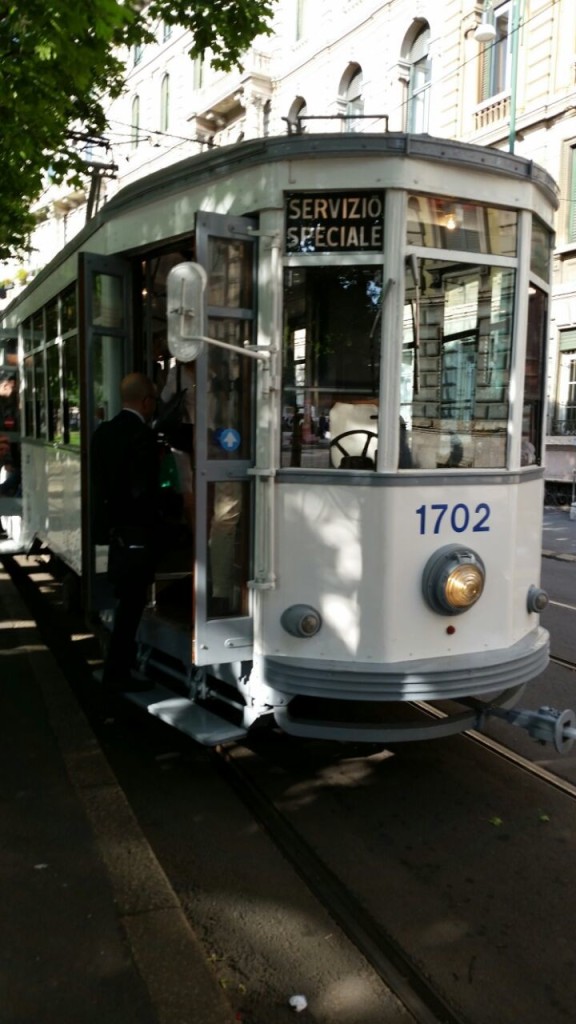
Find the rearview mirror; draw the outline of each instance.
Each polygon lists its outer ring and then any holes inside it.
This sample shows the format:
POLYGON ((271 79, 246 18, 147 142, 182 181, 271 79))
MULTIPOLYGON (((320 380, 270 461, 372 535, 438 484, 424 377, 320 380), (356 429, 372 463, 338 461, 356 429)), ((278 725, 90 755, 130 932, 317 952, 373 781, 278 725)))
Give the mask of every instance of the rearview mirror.
POLYGON ((167 277, 167 340, 170 353, 183 363, 195 360, 204 349, 205 323, 205 292, 207 281, 207 274, 202 266, 193 262, 182 262, 171 269, 167 277))

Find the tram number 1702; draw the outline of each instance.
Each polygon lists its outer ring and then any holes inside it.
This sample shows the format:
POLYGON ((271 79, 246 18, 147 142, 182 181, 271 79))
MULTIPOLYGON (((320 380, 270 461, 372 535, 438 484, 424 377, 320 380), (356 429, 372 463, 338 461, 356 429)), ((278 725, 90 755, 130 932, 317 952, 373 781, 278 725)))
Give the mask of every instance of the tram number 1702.
POLYGON ((470 529, 473 533, 482 532, 489 532, 491 528, 489 524, 491 513, 491 508, 487 503, 481 502, 471 509, 466 503, 457 503, 451 506, 446 503, 424 504, 416 509, 416 514, 419 518, 419 532, 421 536, 428 533, 439 534, 442 527, 457 533, 462 533, 470 529))

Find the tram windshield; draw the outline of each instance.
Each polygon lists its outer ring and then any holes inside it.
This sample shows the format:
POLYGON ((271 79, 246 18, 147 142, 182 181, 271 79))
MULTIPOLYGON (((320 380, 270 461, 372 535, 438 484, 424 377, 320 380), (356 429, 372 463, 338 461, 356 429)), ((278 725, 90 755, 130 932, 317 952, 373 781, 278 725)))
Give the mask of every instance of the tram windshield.
POLYGON ((418 468, 496 468, 506 466, 515 274, 511 269, 412 257, 406 263, 403 354, 401 388, 401 412, 410 439, 413 462, 418 468))
POLYGON ((338 437, 353 431, 346 439, 346 453, 356 461, 356 468, 375 468, 375 456, 379 393, 382 275, 381 266, 345 266, 334 267, 291 268, 286 271, 284 297, 284 356, 283 379, 282 466, 313 468, 339 467, 346 455, 330 442, 338 437))

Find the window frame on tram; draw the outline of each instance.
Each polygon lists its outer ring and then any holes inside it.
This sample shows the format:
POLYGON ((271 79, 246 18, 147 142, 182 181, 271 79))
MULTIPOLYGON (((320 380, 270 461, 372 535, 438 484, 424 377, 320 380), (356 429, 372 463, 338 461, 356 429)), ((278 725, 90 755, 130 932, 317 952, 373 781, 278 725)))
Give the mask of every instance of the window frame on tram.
POLYGON ((22 437, 50 443, 59 447, 69 446, 76 449, 80 447, 79 401, 79 363, 77 309, 77 286, 74 282, 52 298, 25 320, 21 328, 23 360, 23 380, 22 437))
MULTIPOLYGON (((540 327, 538 341, 519 337, 527 329, 518 290, 529 275, 531 292, 546 297, 537 316, 538 324, 546 323, 552 234, 537 215, 499 204, 429 193, 389 190, 384 194, 405 218, 400 252, 386 252, 385 222, 381 231, 382 245, 369 252, 370 228, 363 228, 363 246, 338 248, 339 240, 348 238, 344 226, 338 235, 336 211, 347 208, 345 193, 285 193, 284 290, 284 346, 282 376, 282 435, 280 461, 282 468, 314 470, 376 468, 377 449, 384 446, 383 432, 396 430, 393 417, 399 414, 400 442, 397 468, 443 471, 447 469, 509 469, 519 450, 510 427, 521 428, 516 409, 518 385, 526 391, 522 421, 522 466, 541 462, 545 338, 540 327), (384 396, 381 386, 372 388, 372 413, 360 408, 370 398, 351 389, 348 434, 360 452, 370 460, 333 458, 333 430, 315 431, 310 395, 322 393, 322 379, 311 380, 307 357, 295 358, 295 318, 291 318, 290 275, 302 268, 360 268, 368 266, 381 270, 380 366, 399 375, 397 413, 390 410, 390 391, 384 396), (387 290, 397 282, 404 296, 403 354, 413 351, 414 374, 417 360, 425 367, 429 393, 426 402, 416 398, 417 381, 407 390, 408 363, 390 354, 389 337, 394 334, 384 324, 387 290), (415 292, 422 310, 423 286, 414 280, 415 267, 418 275, 438 278, 441 300, 428 297, 428 320, 439 300, 443 306, 442 319, 423 336, 424 324, 406 321, 407 309, 415 292), (329 457, 319 455, 321 446, 332 449, 329 457), (528 345, 530 368, 523 363, 528 345), (474 301, 466 299, 466 281, 474 301)), ((306 305, 301 322, 314 320, 306 305)), ((318 414, 322 424, 329 420, 323 410, 318 414)))

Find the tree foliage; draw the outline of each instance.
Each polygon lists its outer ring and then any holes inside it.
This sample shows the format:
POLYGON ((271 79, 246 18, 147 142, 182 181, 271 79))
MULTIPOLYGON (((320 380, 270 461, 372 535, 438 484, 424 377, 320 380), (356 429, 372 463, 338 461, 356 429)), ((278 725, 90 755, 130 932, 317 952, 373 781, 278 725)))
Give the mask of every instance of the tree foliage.
POLYGON ((107 126, 103 100, 120 95, 124 87, 125 65, 121 55, 135 45, 154 41, 158 21, 190 29, 194 41, 189 54, 193 59, 210 49, 212 66, 225 70, 241 64, 242 56, 256 35, 268 33, 275 0, 215 0, 203 3, 186 0, 70 0, 3 0, 0 9, 0 113, 3 175, 0 190, 0 261, 24 254, 33 220, 29 209, 44 191, 47 170, 55 183, 67 180, 80 184, 86 163, 73 143, 74 133, 93 138, 101 137, 107 126))

